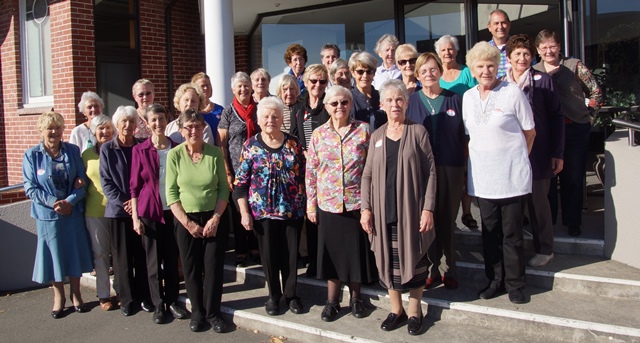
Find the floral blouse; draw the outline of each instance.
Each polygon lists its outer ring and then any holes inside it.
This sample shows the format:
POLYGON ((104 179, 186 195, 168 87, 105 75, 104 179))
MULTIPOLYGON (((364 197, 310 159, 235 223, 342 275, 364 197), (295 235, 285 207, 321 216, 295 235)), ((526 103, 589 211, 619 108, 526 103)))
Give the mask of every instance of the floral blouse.
POLYGON ((369 127, 367 123, 350 118, 350 126, 343 138, 337 132, 330 121, 317 128, 313 133, 308 151, 308 160, 306 174, 307 204, 307 212, 316 212, 318 207, 324 211, 334 213, 342 213, 344 209, 351 211, 360 209, 361 197, 361 190, 360 183, 366 160, 370 136, 369 127))
POLYGON ((151 130, 146 122, 146 121, 139 117, 138 116, 137 126, 134 132, 134 137, 139 138, 137 139, 145 140, 150 137, 152 136, 152 134, 151 130))
POLYGON ((274 219, 283 220, 303 218, 305 213, 305 191, 304 186, 305 164, 305 158, 301 144, 297 138, 285 132, 284 144, 279 148, 272 149, 263 142, 260 132, 245 142, 243 146, 240 158, 240 164, 236 174, 235 186, 240 197, 247 196, 254 220, 265 219, 274 219))

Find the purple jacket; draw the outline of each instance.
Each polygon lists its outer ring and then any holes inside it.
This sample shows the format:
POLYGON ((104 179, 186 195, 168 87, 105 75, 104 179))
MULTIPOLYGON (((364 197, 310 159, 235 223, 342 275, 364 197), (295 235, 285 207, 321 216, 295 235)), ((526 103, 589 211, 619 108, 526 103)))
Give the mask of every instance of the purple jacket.
MULTIPOLYGON (((164 223, 163 208, 159 192, 159 158, 157 150, 153 145, 150 138, 134 147, 132 153, 132 162, 130 184, 130 188, 131 198, 137 198, 137 207, 139 217, 146 218, 156 222, 164 223)), ((172 148, 178 145, 173 140, 169 139, 172 148)))

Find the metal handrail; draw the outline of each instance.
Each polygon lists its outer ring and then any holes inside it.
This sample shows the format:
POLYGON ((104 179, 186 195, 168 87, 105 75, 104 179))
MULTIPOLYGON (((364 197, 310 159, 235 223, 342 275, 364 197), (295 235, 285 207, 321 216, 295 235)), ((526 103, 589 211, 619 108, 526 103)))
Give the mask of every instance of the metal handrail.
POLYGON ((636 146, 635 141, 635 131, 640 131, 640 123, 619 119, 613 119, 612 122, 614 125, 628 129, 629 135, 628 134, 628 139, 629 145, 633 147, 636 146))
POLYGON ((17 184, 15 185, 9 186, 1 188, 0 189, 0 193, 11 191, 23 188, 25 186, 22 184, 17 184))

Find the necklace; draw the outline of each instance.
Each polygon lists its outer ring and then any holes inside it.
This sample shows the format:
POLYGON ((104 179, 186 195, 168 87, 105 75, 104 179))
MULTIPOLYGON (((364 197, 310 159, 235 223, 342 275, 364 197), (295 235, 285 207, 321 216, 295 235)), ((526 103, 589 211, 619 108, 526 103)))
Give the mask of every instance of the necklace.
POLYGON ((403 128, 404 124, 401 124, 396 127, 392 127, 390 126, 388 127, 392 130, 399 130, 403 128))
MULTIPOLYGON (((425 98, 427 102, 431 109, 431 114, 434 115, 436 114, 436 111, 434 107, 429 99, 429 97, 425 96, 425 98)), ((437 97, 436 98, 437 100, 437 97)))
POLYGON ((198 163, 202 158, 202 153, 200 152, 193 152, 193 150, 189 151, 191 150, 187 149, 187 152, 193 163, 198 163))

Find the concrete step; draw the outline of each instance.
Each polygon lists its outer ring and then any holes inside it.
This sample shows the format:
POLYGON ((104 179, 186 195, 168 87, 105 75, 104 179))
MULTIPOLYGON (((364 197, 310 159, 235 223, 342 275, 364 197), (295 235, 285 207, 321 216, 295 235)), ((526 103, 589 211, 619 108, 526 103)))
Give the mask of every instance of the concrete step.
MULTIPOLYGON (((640 299, 620 299, 536 288, 527 286, 526 292, 531 298, 531 302, 524 305, 513 305, 505 295, 489 301, 478 299, 477 293, 484 283, 480 285, 463 284, 458 290, 453 291, 438 287, 425 291, 423 299, 423 310, 426 314, 428 330, 417 340, 432 339, 443 342, 447 336, 438 336, 439 327, 457 327, 452 332, 462 335, 453 337, 447 341, 488 341, 481 336, 465 339, 466 330, 488 329, 495 337, 505 337, 510 341, 578 341, 582 342, 617 341, 640 341, 640 299), (433 329, 435 337, 429 336, 433 329)), ((233 314, 235 324, 246 327, 252 321, 259 321, 260 330, 296 339, 291 330, 302 336, 302 341, 309 341, 307 334, 321 335, 323 341, 343 341, 356 338, 377 341, 403 340, 415 341, 404 333, 391 337, 377 328, 386 316, 390 307, 386 290, 376 286, 363 287, 362 293, 374 310, 366 320, 359 320, 346 315, 335 323, 322 323, 319 318, 326 296, 326 282, 300 276, 298 280, 298 292, 306 306, 310 306, 309 314, 301 315, 286 314, 278 317, 265 316, 264 308, 267 292, 261 267, 241 268, 225 266, 225 291, 223 298, 226 313, 233 314), (277 321, 281 318, 295 324, 287 325, 277 321), (345 321, 347 317, 358 325, 354 326, 345 321), (247 324, 236 321, 236 317, 246 320, 247 324), (293 328, 299 323, 305 328, 293 328), (256 316, 265 317, 258 320, 256 316)), ((348 304, 348 299, 344 298, 341 303, 348 304)))

